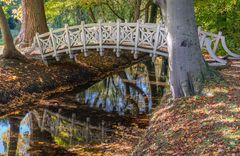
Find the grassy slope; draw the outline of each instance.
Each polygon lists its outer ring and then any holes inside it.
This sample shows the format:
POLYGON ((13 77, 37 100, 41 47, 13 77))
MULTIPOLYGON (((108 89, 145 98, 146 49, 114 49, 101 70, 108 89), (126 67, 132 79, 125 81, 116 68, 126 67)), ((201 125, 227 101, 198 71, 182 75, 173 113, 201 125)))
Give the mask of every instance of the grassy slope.
POLYGON ((231 67, 222 71, 221 71, 226 81, 215 83, 209 83, 206 87, 206 92, 208 96, 204 97, 194 97, 177 100, 173 102, 166 102, 157 108, 151 119, 151 125, 143 140, 136 149, 135 154, 152 155, 228 155, 237 156, 240 152, 240 68, 235 67, 231 67))

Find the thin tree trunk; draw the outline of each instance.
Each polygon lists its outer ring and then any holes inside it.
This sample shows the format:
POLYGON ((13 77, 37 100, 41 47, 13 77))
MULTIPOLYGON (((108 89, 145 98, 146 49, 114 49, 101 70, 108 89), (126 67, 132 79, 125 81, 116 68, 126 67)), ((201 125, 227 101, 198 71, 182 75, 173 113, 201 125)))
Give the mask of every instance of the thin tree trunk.
POLYGON ((156 23, 157 19, 158 7, 155 3, 152 3, 150 13, 150 17, 149 22, 152 23, 156 23))
POLYGON ((140 12, 142 0, 135 0, 135 9, 134 18, 134 22, 135 22, 140 18, 140 14, 141 10, 140 12))
POLYGON ((145 13, 144 17, 145 17, 144 21, 146 24, 149 20, 149 15, 150 5, 148 4, 146 4, 145 9, 145 13))
MULTIPOLYGON (((166 58, 162 58, 161 72, 160 77, 160 82, 166 82, 167 81, 168 71, 169 67, 168 69, 168 59, 166 58)), ((161 98, 164 94, 165 87, 164 86, 160 86, 159 91, 160 96, 161 98)))
MULTIPOLYGON (((152 63, 152 60, 149 60, 145 62, 144 63, 147 69, 148 73, 148 78, 150 82, 156 82, 155 67, 154 63, 152 63)), ((157 91, 157 85, 155 84, 150 84, 151 91, 152 97, 156 97, 158 96, 157 91)))
POLYGON ((92 8, 89 8, 89 14, 91 18, 94 23, 97 23, 97 20, 96 19, 93 11, 92 8))
POLYGON ((14 44, 12 35, 11 34, 10 29, 5 16, 1 5, 0 6, 0 27, 1 29, 4 42, 3 54, 2 57, 8 59, 22 59, 25 57, 23 56, 22 56, 20 52, 17 51, 14 44))
POLYGON ((48 32, 47 22, 46 19, 44 7, 44 0, 22 0, 22 11, 23 15, 22 19, 22 23, 20 32, 15 41, 15 44, 21 44, 22 48, 23 47, 31 46, 34 37, 37 32, 41 34, 47 32, 48 32))
POLYGON ((163 3, 162 4, 162 12, 167 25, 168 33, 168 49, 169 55, 170 77, 170 82, 173 98, 196 95, 201 93, 204 83, 205 76, 208 72, 207 66, 202 56, 198 37, 196 21, 194 11, 194 1, 188 0, 159 0, 159 4, 163 3))

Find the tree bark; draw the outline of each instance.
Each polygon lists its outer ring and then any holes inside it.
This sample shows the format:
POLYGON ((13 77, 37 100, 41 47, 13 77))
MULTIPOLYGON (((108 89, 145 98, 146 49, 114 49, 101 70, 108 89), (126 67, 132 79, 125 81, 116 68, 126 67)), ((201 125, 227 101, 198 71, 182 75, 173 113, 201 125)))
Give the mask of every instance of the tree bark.
POLYGON ((156 23, 157 20, 158 6, 154 3, 151 4, 150 17, 149 22, 152 23, 156 23))
POLYGON ((23 47, 26 47, 31 46, 34 37, 36 33, 40 33, 41 34, 47 32, 48 32, 48 28, 45 14, 44 5, 44 0, 22 0, 22 11, 23 15, 22 19, 22 23, 20 32, 15 41, 15 44, 19 44, 23 47))
POLYGON ((22 56, 20 52, 17 51, 14 44, 12 35, 11 34, 10 29, 8 24, 4 13, 1 4, 0 6, 0 27, 2 32, 4 43, 3 53, 2 57, 8 59, 22 59, 25 57, 23 56, 22 56))
MULTIPOLYGON (((166 58, 162 58, 161 72, 160 77, 160 82, 166 82, 167 81, 168 73, 168 68, 169 70, 168 65, 168 59, 166 58)), ((159 89, 159 93, 161 97, 164 95, 165 86, 164 88, 164 86, 160 86, 159 89)))
POLYGON ((91 7, 89 9, 89 15, 94 23, 97 23, 97 21, 93 11, 91 7))
POLYGON ((148 23, 149 19, 149 15, 150 5, 152 3, 148 2, 145 6, 144 12, 145 12, 144 18, 144 22, 147 23, 148 23))
POLYGON ((196 21, 194 11, 194 1, 190 0, 158 0, 158 2, 161 6, 162 14, 166 23, 168 31, 168 38, 167 36, 168 44, 169 59, 170 75, 170 84, 173 98, 177 98, 186 96, 190 96, 200 94, 203 88, 205 76, 208 72, 208 69, 206 64, 201 53, 198 36, 197 29, 196 21))
POLYGON ((134 22, 138 22, 137 21, 140 17, 140 11, 141 13, 140 9, 141 11, 141 6, 142 0, 135 0, 135 9, 134 18, 134 22))

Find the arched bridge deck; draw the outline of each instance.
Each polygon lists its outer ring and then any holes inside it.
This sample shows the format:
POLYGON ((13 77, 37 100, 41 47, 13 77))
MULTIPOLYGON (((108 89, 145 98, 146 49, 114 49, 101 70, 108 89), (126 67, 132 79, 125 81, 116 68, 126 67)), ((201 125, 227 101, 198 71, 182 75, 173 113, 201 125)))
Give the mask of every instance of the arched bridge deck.
MULTIPOLYGON (((97 50, 102 57, 104 54, 104 49, 112 49, 116 52, 116 56, 119 57, 121 53, 121 50, 126 50, 130 51, 134 54, 134 58, 137 58, 138 53, 147 53, 154 59, 158 56, 168 57, 167 46, 167 30, 163 24, 147 23, 143 23, 139 19, 137 23, 121 23, 119 19, 116 23, 102 23, 102 22, 90 24, 86 24, 83 22, 79 25, 70 27, 67 25, 63 28, 55 30, 51 29, 48 33, 42 34, 36 34, 35 38, 37 46, 41 53, 41 57, 45 63, 49 57, 55 57, 59 62, 61 54, 68 54, 72 59, 74 56, 74 51, 80 51, 84 53, 84 56, 88 56, 88 50, 97 50)), ((216 52, 220 42, 225 50, 229 55, 240 58, 240 55, 234 54, 227 48, 224 35, 222 37, 222 33, 216 34, 205 32, 200 29, 198 30, 201 49, 206 49, 209 53, 212 58, 217 62, 221 64, 225 64, 228 62, 216 56, 216 52)))

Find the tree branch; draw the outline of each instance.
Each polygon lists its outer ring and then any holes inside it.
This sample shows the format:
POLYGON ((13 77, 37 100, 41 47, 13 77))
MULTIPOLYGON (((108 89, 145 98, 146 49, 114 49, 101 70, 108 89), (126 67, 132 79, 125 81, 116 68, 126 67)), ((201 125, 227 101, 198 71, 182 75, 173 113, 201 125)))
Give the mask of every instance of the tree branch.
POLYGON ((125 19, 115 12, 113 8, 109 5, 109 1, 106 2, 108 3, 102 3, 104 4, 111 10, 113 14, 119 18, 120 20, 124 21, 125 19))

